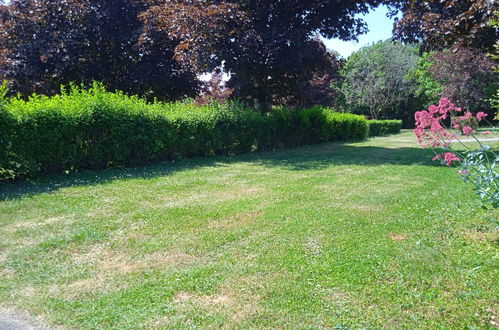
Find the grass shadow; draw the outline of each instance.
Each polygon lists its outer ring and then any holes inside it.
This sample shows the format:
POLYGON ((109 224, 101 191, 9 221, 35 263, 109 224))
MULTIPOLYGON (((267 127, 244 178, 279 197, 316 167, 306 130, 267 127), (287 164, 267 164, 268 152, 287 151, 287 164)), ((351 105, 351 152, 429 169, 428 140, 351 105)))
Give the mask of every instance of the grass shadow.
POLYGON ((365 166, 396 165, 401 165, 410 166, 414 165, 429 166, 441 166, 431 161, 432 151, 408 147, 392 148, 369 146, 339 145, 331 144, 324 144, 324 145, 295 149, 287 153, 281 151, 274 153, 272 157, 259 157, 256 161, 265 166, 277 166, 296 171, 305 170, 311 170, 325 168, 332 166, 352 165, 365 166))
POLYGON ((393 165, 403 165, 440 166, 439 164, 431 162, 431 151, 408 147, 392 148, 369 146, 359 146, 336 143, 328 143, 326 144, 273 151, 231 156, 222 156, 206 158, 194 158, 130 168, 118 168, 95 171, 86 170, 65 175, 52 175, 23 181, 0 184, 0 201, 23 198, 42 193, 50 193, 66 187, 97 185, 117 180, 143 179, 167 176, 179 171, 185 171, 202 167, 226 167, 239 162, 248 162, 270 167, 279 167, 296 171, 315 170, 333 166, 350 165, 368 166, 393 165))

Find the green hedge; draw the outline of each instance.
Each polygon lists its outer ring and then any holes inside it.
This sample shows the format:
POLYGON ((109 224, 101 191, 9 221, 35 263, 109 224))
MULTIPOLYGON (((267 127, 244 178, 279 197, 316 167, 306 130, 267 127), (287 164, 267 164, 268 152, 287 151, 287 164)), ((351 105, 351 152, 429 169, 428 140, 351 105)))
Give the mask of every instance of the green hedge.
POLYGON ((403 124, 401 120, 368 120, 369 130, 369 136, 371 137, 378 136, 382 136, 392 134, 400 133, 403 124))
POLYGON ((27 101, 16 98, 5 100, 0 107, 0 180, 30 177, 38 174, 59 173, 81 169, 100 169, 110 167, 129 166, 185 157, 233 154, 338 140, 364 139, 367 135, 367 121, 360 116, 338 113, 320 107, 298 110, 278 108, 267 114, 262 114, 243 108, 236 104, 216 104, 205 106, 177 103, 149 103, 136 97, 130 97, 118 92, 112 93, 106 91, 97 83, 93 88, 86 90, 72 87, 69 92, 53 97, 33 96, 27 101))

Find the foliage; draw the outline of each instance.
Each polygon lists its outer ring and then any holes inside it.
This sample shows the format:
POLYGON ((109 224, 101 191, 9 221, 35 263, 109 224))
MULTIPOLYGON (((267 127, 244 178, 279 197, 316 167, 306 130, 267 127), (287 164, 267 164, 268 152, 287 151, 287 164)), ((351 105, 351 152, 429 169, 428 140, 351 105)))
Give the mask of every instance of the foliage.
MULTIPOLYGON (((496 110, 496 115, 495 119, 499 121, 499 86, 497 86, 495 93, 491 99, 490 101, 492 108, 496 110)), ((497 42, 494 45, 494 51, 487 55, 489 55, 491 59, 495 61, 495 63, 498 63, 499 59, 499 41, 495 41, 497 42)), ((495 28, 499 28, 499 11, 494 14, 495 15, 494 19, 490 22, 490 25, 495 28)), ((496 74, 496 80, 497 78, 497 74, 499 74, 499 65, 495 64, 497 65, 494 65, 493 70, 496 74)))
POLYGON ((73 82, 89 84, 93 81, 103 81, 108 88, 123 90, 131 94, 140 94, 150 98, 177 99, 195 95, 198 85, 196 75, 173 59, 173 52, 178 42, 156 33, 151 33, 148 39, 140 37, 144 27, 138 16, 150 7, 148 1, 136 0, 11 0, 8 5, 1 7, 3 13, 0 18, 0 78, 9 80, 11 90, 27 96, 33 92, 45 94, 56 94, 62 84, 73 82))
POLYGON ((201 72, 213 69, 223 62, 228 71, 234 74, 231 84, 237 97, 258 109, 268 112, 273 97, 285 97, 298 94, 301 82, 309 81, 314 73, 322 73, 330 65, 329 54, 322 43, 315 37, 316 33, 328 38, 336 37, 345 40, 355 39, 358 34, 366 31, 366 25, 356 14, 367 13, 370 7, 385 2, 380 0, 330 1, 317 0, 301 1, 287 1, 189 0, 162 1, 142 15, 146 30, 143 36, 147 37, 154 32, 163 32, 171 38, 180 38, 180 43, 176 48, 176 57, 201 72))
POLYGON ((389 116, 394 109, 407 105, 410 96, 415 89, 414 83, 406 76, 417 67, 417 47, 389 41, 383 41, 364 48, 352 54, 343 68, 342 73, 344 80, 341 89, 345 96, 347 106, 357 111, 367 109, 372 119, 377 119, 381 116, 389 116))
POLYGON ((368 120, 369 130, 369 136, 373 137, 377 136, 381 136, 400 133, 402 126, 402 120, 368 120))
POLYGON ((430 65, 427 70, 435 80, 443 87, 442 96, 446 98, 451 99, 459 106, 475 111, 489 108, 487 100, 497 88, 498 84, 498 80, 493 71, 494 61, 486 56, 475 50, 468 48, 458 48, 451 51, 449 50, 434 52, 429 56, 430 65))
MULTIPOLYGON (((432 160, 439 160, 448 167, 458 162, 461 168, 458 174, 462 176, 465 182, 471 182, 483 202, 499 209, 499 172, 496 167, 499 163, 499 157, 488 145, 483 145, 477 137, 475 127, 479 122, 484 120, 488 115, 483 112, 478 112, 475 117, 471 112, 462 113, 462 109, 454 105, 448 99, 442 98, 437 105, 432 105, 426 110, 415 113, 416 123, 415 133, 419 143, 425 148, 431 148, 438 151, 432 160), (477 150, 472 149, 461 141, 463 136, 472 137, 481 147, 477 150), (445 127, 444 120, 451 120, 452 128, 459 131, 460 137, 445 127), (458 151, 453 145, 454 139, 464 147, 466 151, 458 151)), ((490 131, 482 133, 488 135, 490 131)))
POLYGON ((333 88, 331 88, 331 85, 336 83, 339 79, 338 72, 333 74, 330 73, 314 74, 310 80, 306 83, 300 94, 301 102, 300 102, 304 107, 317 105, 324 106, 333 106, 337 98, 337 94, 333 88))
POLYGON ((432 62, 430 60, 430 53, 426 52, 420 56, 418 61, 418 65, 416 69, 408 74, 408 78, 414 81, 417 87, 414 93, 418 101, 418 106, 428 107, 428 106, 437 102, 441 98, 442 92, 443 87, 436 81, 430 73, 428 69, 432 66, 432 62))
POLYGON ((8 170, 12 167, 11 161, 8 160, 12 157, 8 152, 11 148, 11 140, 13 135, 14 119, 12 115, 7 111, 5 106, 7 101, 6 96, 8 91, 6 82, 3 82, 0 86, 0 181, 5 178, 11 177, 13 174, 12 170, 8 170))
MULTIPOLYGON (((294 78, 286 83, 290 86, 294 86, 290 90, 291 94, 278 95, 280 94, 273 95, 272 101, 276 104, 283 104, 296 107, 328 106, 332 106, 336 105, 339 95, 338 91, 330 87, 342 79, 340 71, 346 61, 341 59, 337 53, 333 52, 328 52, 324 49, 325 58, 326 62, 322 69, 299 78, 294 78)), ((316 42, 323 44, 317 38, 316 42)), ((322 44, 320 47, 324 47, 322 44)))
POLYGON ((462 169, 460 172, 463 178, 464 182, 469 182, 473 184, 477 193, 483 201, 485 203, 490 203, 492 207, 499 208, 499 171, 495 168, 499 167, 499 156, 492 152, 489 146, 485 145, 476 150, 469 150, 462 155, 461 164, 462 169), (492 153, 492 158, 488 155, 492 153))
POLYGON ((212 72, 209 80, 203 84, 200 95, 195 98, 196 104, 208 104, 213 102, 217 102, 222 103, 228 101, 231 97, 233 93, 233 89, 226 87, 226 81, 224 81, 224 74, 222 68, 218 68, 212 72))
POLYGON ((11 173, 10 178, 27 177, 42 173, 59 173, 81 169, 93 169, 140 164, 185 157, 232 154, 337 140, 361 139, 367 137, 367 122, 363 117, 350 114, 334 113, 328 109, 318 107, 292 110, 285 107, 277 108, 266 114, 246 110, 236 103, 219 104, 215 103, 203 106, 177 103, 149 103, 137 97, 128 97, 120 92, 108 93, 100 84, 95 84, 89 91, 73 86, 59 95, 52 97, 33 95, 27 101, 14 97, 5 103, 5 114, 15 120, 10 122, 2 121, 10 132, 7 154, 0 161, 3 173, 11 173))
POLYGON ((475 48, 483 50, 490 50, 498 38, 498 30, 487 24, 494 16, 494 11, 499 9, 498 1, 484 0, 436 0, 424 1, 403 0, 391 2, 394 7, 402 11, 402 18, 396 22, 394 30, 394 38, 406 42, 421 42, 423 50, 440 50, 457 46, 475 48))

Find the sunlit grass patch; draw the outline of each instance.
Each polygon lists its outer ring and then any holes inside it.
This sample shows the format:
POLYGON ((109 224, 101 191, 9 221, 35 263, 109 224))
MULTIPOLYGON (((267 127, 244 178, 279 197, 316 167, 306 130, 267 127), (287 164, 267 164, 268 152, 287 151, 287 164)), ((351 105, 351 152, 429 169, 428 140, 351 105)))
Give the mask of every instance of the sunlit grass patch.
POLYGON ((46 324, 69 328, 169 328, 173 327, 260 328, 268 327, 421 328, 491 327, 496 305, 498 211, 483 210, 470 186, 465 185, 451 169, 431 161, 432 153, 418 148, 410 131, 401 134, 348 144, 329 144, 231 157, 192 159, 140 168, 118 169, 43 178, 30 182, 2 185, 0 193, 0 307, 25 311, 43 318, 46 324))

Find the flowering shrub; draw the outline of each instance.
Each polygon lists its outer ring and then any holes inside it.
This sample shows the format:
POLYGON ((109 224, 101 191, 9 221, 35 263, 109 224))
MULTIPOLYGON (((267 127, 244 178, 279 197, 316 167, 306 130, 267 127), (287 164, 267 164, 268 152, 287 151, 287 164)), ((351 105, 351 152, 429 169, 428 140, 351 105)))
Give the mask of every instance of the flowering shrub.
MULTIPOLYGON (((458 174, 462 176, 464 181, 472 183, 484 203, 489 204, 496 208, 499 207, 499 173, 495 167, 499 162, 499 157, 488 145, 484 145, 478 138, 477 127, 479 122, 486 121, 487 114, 479 111, 475 116, 470 112, 464 112, 461 108, 457 107, 446 98, 442 98, 437 105, 432 105, 426 110, 420 111, 415 113, 416 127, 414 132, 420 145, 424 148, 431 148, 435 153, 434 161, 438 160, 448 166, 459 164, 460 168, 458 174), (476 141, 480 147, 474 151, 462 141, 463 136, 476 141), (453 147, 453 143, 458 143, 464 147, 464 152, 453 147), (445 122, 450 122, 453 131, 446 127, 445 122)), ((489 131, 481 133, 486 136, 492 132, 489 131)))

